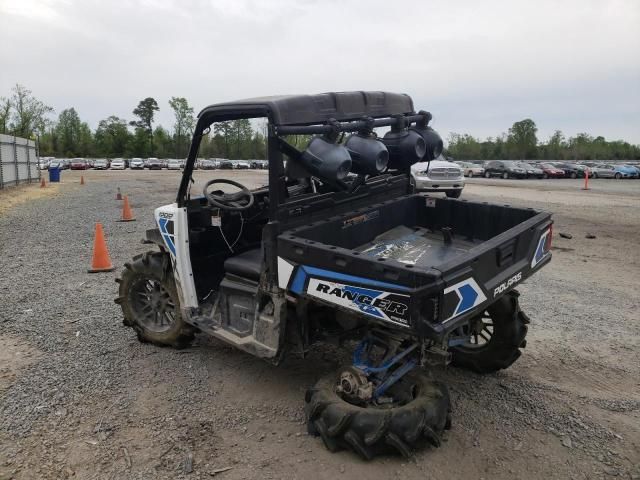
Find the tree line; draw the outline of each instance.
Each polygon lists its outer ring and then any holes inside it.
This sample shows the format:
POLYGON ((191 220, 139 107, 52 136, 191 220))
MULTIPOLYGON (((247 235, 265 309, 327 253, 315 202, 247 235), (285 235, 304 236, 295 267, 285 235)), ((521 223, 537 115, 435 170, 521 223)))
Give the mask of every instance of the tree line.
POLYGON ((631 144, 622 140, 607 141, 603 136, 594 137, 586 133, 580 133, 575 136, 567 138, 560 130, 556 130, 547 141, 539 141, 537 137, 537 127, 534 121, 530 119, 525 119, 514 123, 507 133, 481 140, 470 135, 454 133, 450 134, 445 154, 457 160, 505 160, 509 159, 526 160, 530 159, 551 160, 636 160, 640 159, 640 145, 631 144))
MULTIPOLYGON (((21 85, 16 85, 7 97, 0 97, 0 133, 38 139, 39 156, 127 158, 136 157, 183 158, 187 155, 196 121, 193 109, 185 97, 171 97, 168 103, 174 115, 173 129, 169 130, 160 125, 155 125, 155 117, 160 108, 157 101, 152 96, 141 100, 132 111, 133 119, 129 121, 114 115, 101 120, 95 130, 91 129, 87 122, 83 121, 74 107, 63 109, 56 118, 52 118, 54 109, 36 98, 31 91, 21 85)), ((242 119, 215 124, 213 130, 201 140, 200 157, 239 159, 266 159, 266 141, 264 133, 253 127, 250 120, 242 119)))
MULTIPOLYGON (((150 96, 142 100, 132 111, 133 120, 128 120, 113 115, 101 120, 93 131, 73 107, 62 110, 55 120, 53 108, 40 101, 24 86, 16 85, 7 97, 0 97, 0 132, 27 138, 38 138, 40 156, 126 158, 137 157, 186 158, 195 125, 194 111, 185 97, 172 97, 168 102, 175 119, 172 131, 155 124, 155 116, 160 108, 156 100, 150 96)), ((594 137, 584 132, 568 138, 558 129, 547 141, 538 141, 536 123, 529 118, 514 123, 507 133, 481 140, 468 134, 451 133, 445 154, 458 160, 526 159, 571 160, 621 160, 640 159, 640 146, 620 140, 608 141, 602 136, 594 137)), ((199 154, 203 158, 266 159, 266 135, 262 128, 256 127, 247 119, 215 123, 212 130, 202 138, 199 154)), ((292 139, 298 148, 303 148, 296 139, 292 139)))

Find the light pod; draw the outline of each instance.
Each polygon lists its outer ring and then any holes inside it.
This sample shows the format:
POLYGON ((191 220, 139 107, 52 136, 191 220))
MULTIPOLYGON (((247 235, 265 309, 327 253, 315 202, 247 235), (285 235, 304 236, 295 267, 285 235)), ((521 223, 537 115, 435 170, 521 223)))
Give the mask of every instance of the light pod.
POLYGON ((358 174, 376 175, 385 171, 388 165, 389 159, 389 153, 385 144, 370 134, 357 133, 349 136, 344 144, 348 151, 352 160, 351 171, 358 174))
POLYGON ((352 159, 346 147, 333 142, 325 136, 316 136, 312 138, 307 147, 302 153, 299 158, 301 165, 313 175, 332 184, 339 184, 346 178, 350 171, 352 164, 352 159))

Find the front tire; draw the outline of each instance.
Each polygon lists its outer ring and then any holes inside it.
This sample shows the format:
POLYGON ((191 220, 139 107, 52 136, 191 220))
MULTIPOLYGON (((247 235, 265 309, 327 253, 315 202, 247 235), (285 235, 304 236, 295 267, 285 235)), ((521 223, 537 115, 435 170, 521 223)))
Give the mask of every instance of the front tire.
POLYGON ((519 293, 514 290, 505 295, 489 306, 485 312, 471 320, 471 324, 461 327, 457 333, 469 337, 469 341, 462 345, 450 348, 453 365, 471 370, 480 373, 489 373, 508 368, 520 357, 521 353, 520 349, 526 346, 525 338, 528 330, 529 319, 520 309, 518 299, 519 293))
POLYGON ((622 176, 619 172, 615 174, 615 179, 619 180, 623 177, 622 176))
POLYGON ((430 379, 423 373, 414 372, 406 375, 390 388, 388 392, 404 398, 402 402, 377 406, 352 404, 343 399, 336 391, 336 375, 327 376, 318 381, 315 386, 307 391, 305 398, 305 413, 310 434, 319 435, 329 451, 334 452, 344 449, 352 450, 368 461, 378 455, 397 451, 405 457, 410 457, 415 449, 427 443, 436 447, 440 446, 443 431, 450 428, 450 402, 448 390, 444 384, 430 379))
POLYGON ((508 179, 509 177, 509 176, 508 172, 504 172, 502 176, 503 179, 508 179))
POLYGON ((572 179, 576 179, 577 177, 577 173, 575 172, 571 172, 570 178, 571 177, 572 179))
POLYGON ((490 172, 485 172, 485 178, 490 179, 491 177, 491 176, 490 172))
POLYGON ((161 346, 171 346, 175 348, 183 348, 188 346, 194 338, 194 328, 186 323, 182 317, 177 289, 171 268, 171 264, 168 254, 160 252, 147 252, 135 257, 131 263, 126 263, 121 278, 116 280, 120 284, 119 295, 114 301, 121 306, 124 316, 123 323, 136 331, 139 340, 144 343, 148 342, 161 346))

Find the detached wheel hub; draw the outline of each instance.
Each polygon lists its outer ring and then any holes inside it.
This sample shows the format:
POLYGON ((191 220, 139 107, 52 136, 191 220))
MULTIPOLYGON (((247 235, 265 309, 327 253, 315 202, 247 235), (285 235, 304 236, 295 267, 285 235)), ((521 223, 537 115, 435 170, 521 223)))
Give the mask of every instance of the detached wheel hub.
POLYGON ((364 372, 354 367, 347 367, 339 374, 336 386, 336 393, 349 403, 361 404, 370 400, 373 396, 373 384, 369 382, 364 372))

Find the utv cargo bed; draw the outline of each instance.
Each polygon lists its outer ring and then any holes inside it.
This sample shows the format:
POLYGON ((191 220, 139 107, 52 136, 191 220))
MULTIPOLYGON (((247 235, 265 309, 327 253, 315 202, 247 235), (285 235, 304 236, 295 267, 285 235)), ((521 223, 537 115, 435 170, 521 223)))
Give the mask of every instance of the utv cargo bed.
POLYGON ((399 327, 409 327, 433 339, 439 339, 517 285, 534 271, 550 260, 551 221, 550 214, 532 209, 485 203, 452 200, 413 194, 376 204, 348 214, 337 216, 286 231, 279 238, 279 252, 286 265, 279 274, 281 286, 298 295, 356 312, 399 327), (365 292, 373 299, 366 298, 354 292, 365 292))

